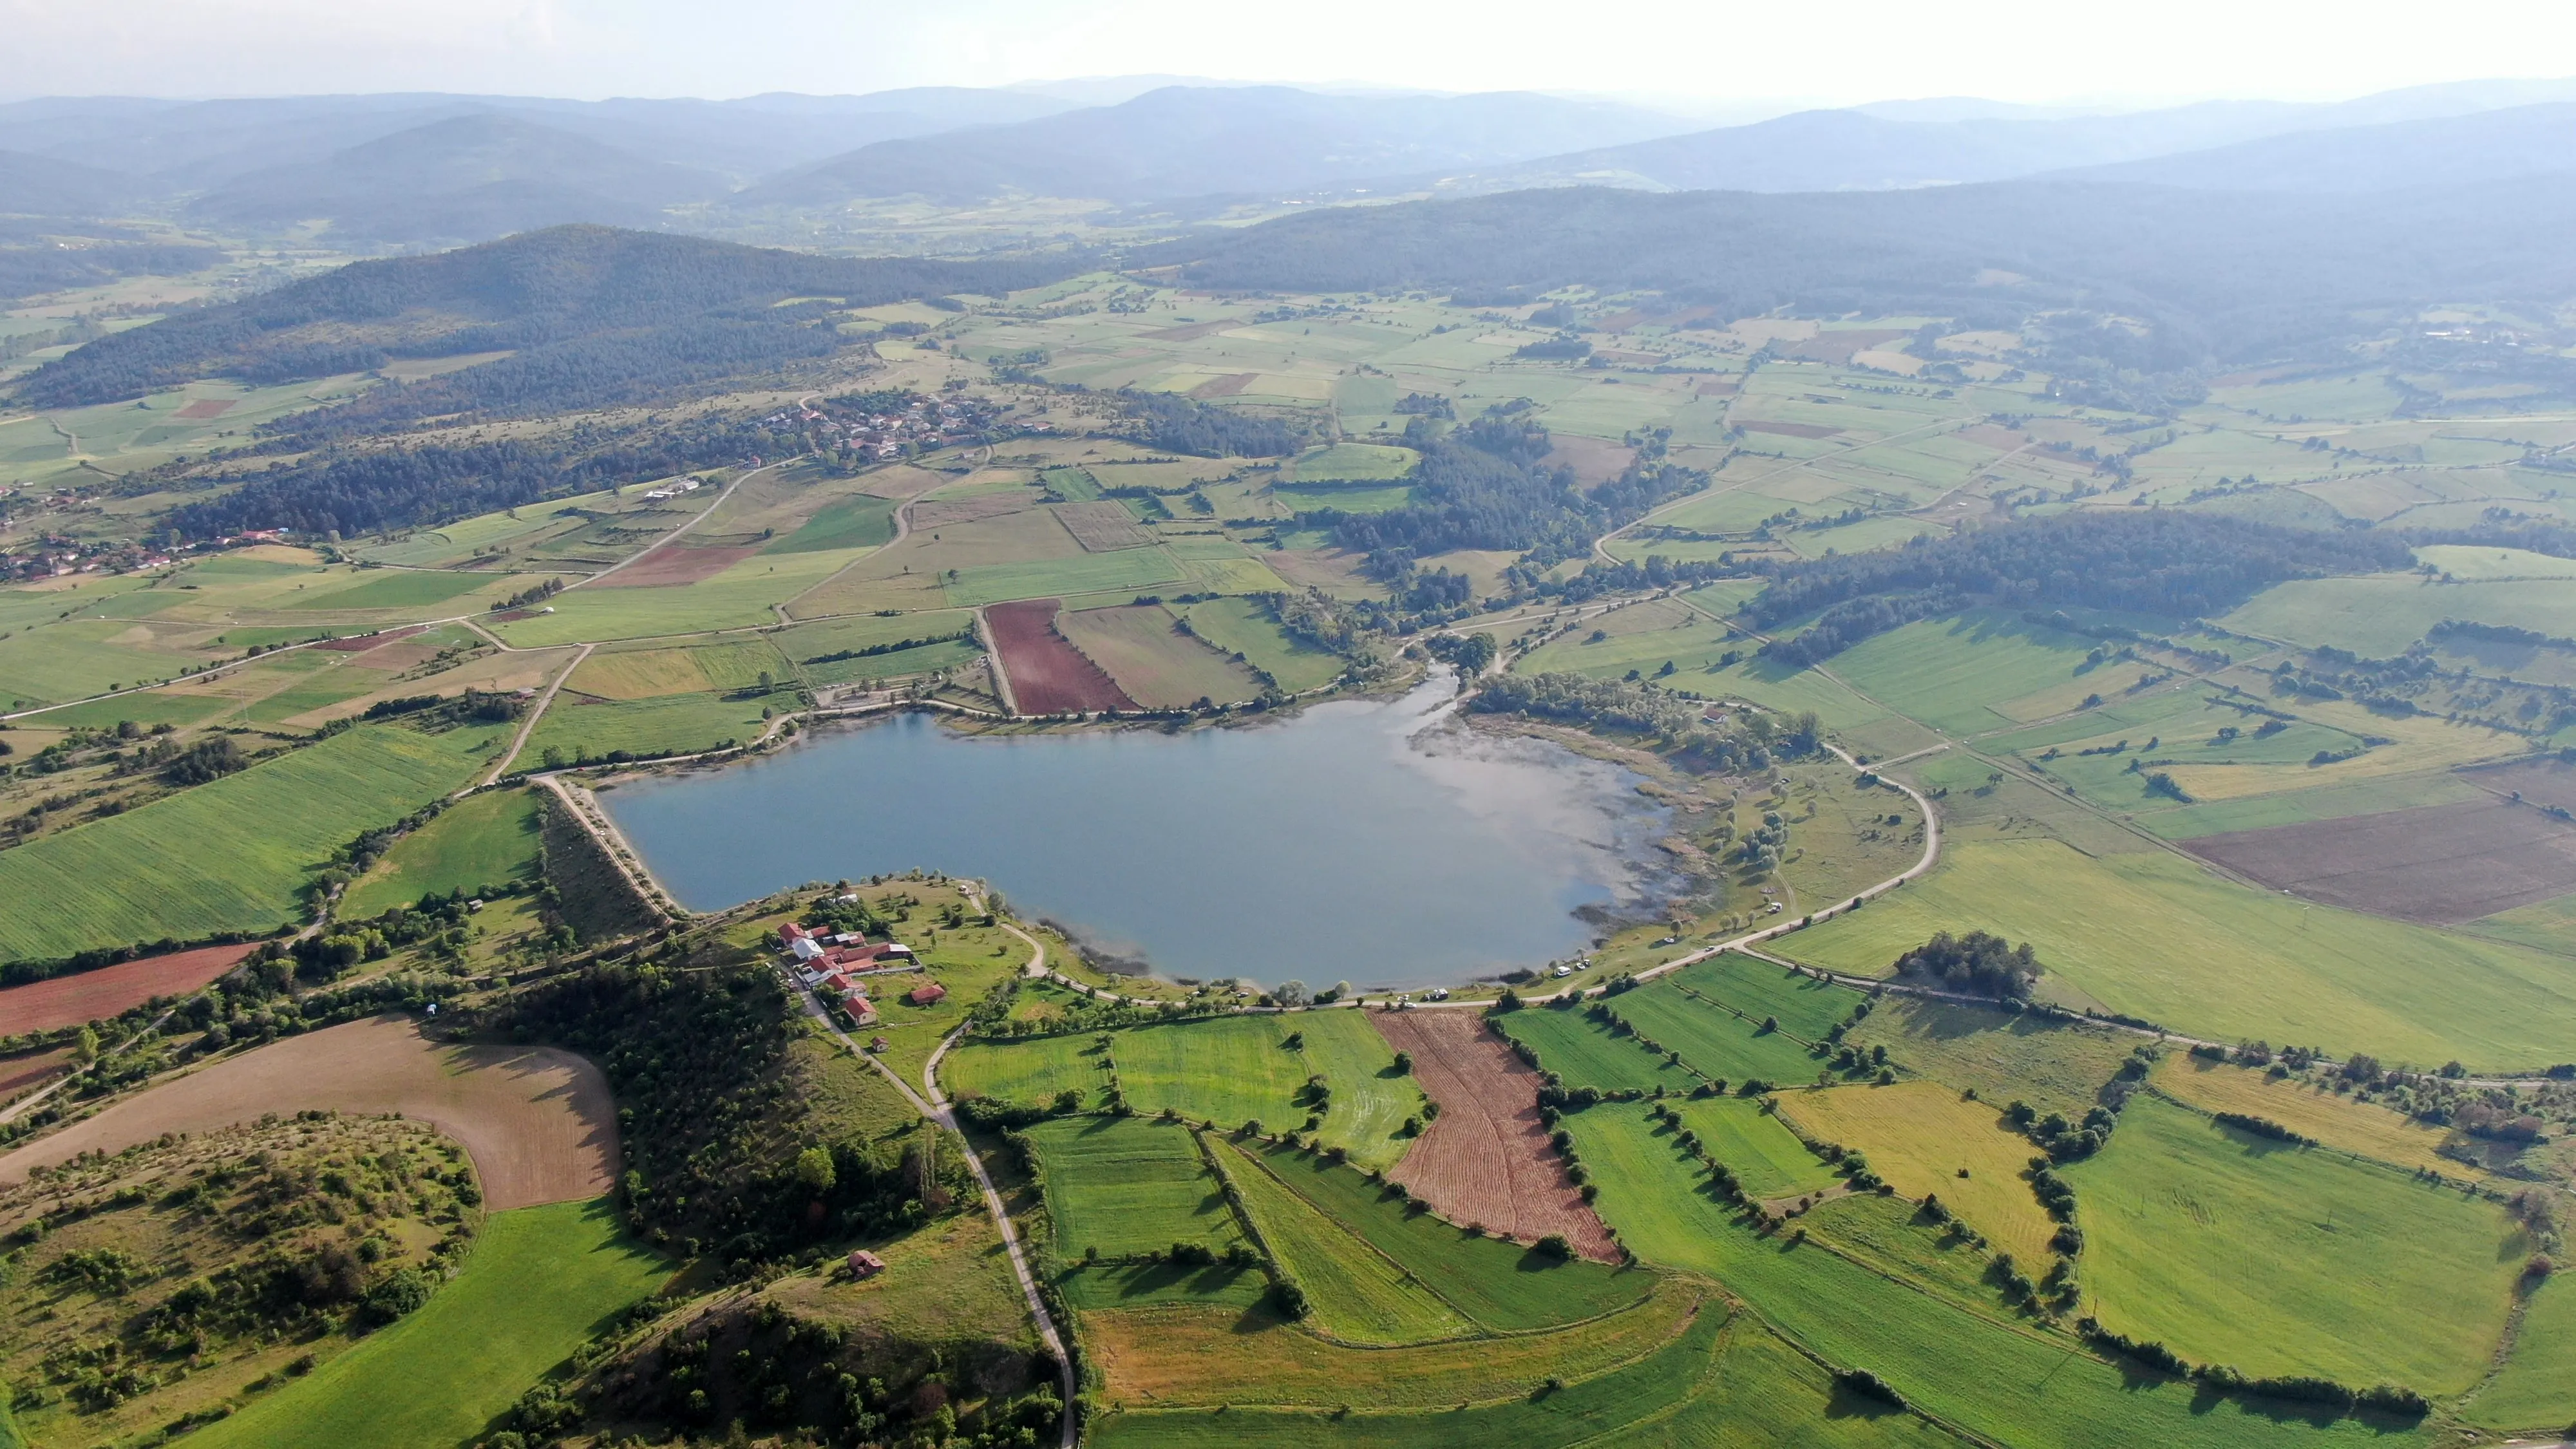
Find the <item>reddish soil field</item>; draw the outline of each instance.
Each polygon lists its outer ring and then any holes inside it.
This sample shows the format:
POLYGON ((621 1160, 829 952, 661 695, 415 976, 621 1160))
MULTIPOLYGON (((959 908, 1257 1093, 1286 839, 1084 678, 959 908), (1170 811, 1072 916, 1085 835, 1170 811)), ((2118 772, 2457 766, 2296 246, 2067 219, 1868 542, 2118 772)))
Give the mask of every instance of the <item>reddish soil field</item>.
POLYGON ((1747 432, 1760 433, 1809 439, 1818 439, 1838 435, 1842 429, 1818 425, 1768 421, 1747 421, 1736 425, 1747 432))
POLYGON ((1034 715, 1110 709, 1131 711, 1139 706, 1106 673, 1053 630, 1053 623, 1062 601, 1049 599, 999 604, 984 611, 1019 713, 1034 715))
POLYGON ((2426 924, 2451 925, 2576 891, 2576 825, 2547 816, 2537 806, 2472 801, 2203 837, 2177 842, 2185 849, 2271 887, 2324 903, 2426 924))
POLYGON ((214 399, 197 399, 189 402, 173 414, 174 418, 186 420, 200 420, 218 417, 232 408, 236 400, 214 399))
POLYGON ((432 1123, 467 1148, 493 1210, 598 1197, 612 1188, 618 1151, 613 1102, 600 1071, 585 1059, 553 1048, 447 1046, 424 1039, 409 1020, 387 1016, 293 1036, 153 1088, 0 1158, 0 1186, 25 1182, 30 1168, 56 1165, 86 1151, 116 1152, 168 1132, 201 1132, 256 1119, 263 1114, 316 1109, 368 1114, 397 1113, 432 1123))
POLYGON ((726 547, 691 547, 681 544, 661 548, 634 563, 601 578, 594 587, 645 587, 685 585, 711 577, 759 551, 759 545, 726 547))
POLYGON ((2504 799, 2518 793, 2525 802, 2576 810, 2576 764, 2562 763, 2552 757, 2459 771, 2459 777, 2504 799))
POLYGON ((73 1049, 65 1047, 0 1061, 0 1102, 7 1102, 26 1090, 39 1085, 70 1064, 73 1049))
POLYGON ((1258 374, 1248 373, 1221 375, 1194 387, 1189 394, 1194 398, 1210 398, 1239 395, 1258 379, 1258 374))
POLYGON ((1418 1083, 1441 1112, 1389 1176, 1432 1206, 1443 1217, 1527 1242, 1559 1232, 1586 1258, 1615 1262, 1619 1256, 1606 1230, 1575 1188, 1567 1185, 1536 1108, 1539 1073, 1521 1061, 1471 1010, 1428 1009, 1402 1012, 1370 1012, 1370 1019, 1391 1046, 1411 1054, 1418 1083))
POLYGON ((413 625, 388 630, 375 634, 327 640, 315 644, 313 648, 334 652, 364 652, 420 632, 427 626, 413 625))
POLYGON ((175 996, 192 992, 211 982, 258 948, 255 942, 208 947, 145 958, 0 990, 0 1035, 53 1029, 117 1015, 156 996, 175 996))

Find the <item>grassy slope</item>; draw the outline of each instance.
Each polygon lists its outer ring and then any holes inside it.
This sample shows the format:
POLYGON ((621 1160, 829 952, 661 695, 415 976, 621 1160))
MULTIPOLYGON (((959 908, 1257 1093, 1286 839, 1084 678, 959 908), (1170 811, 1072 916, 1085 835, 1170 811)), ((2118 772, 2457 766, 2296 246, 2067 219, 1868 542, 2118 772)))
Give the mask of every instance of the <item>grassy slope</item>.
POLYGON ((2553 1279, 2543 1284, 2530 1298, 2514 1349, 2502 1371, 2464 1410, 2464 1417, 2475 1423, 2510 1429, 2561 1429, 2576 1417, 2576 1289, 2553 1279))
POLYGON ((2436 1151, 2448 1134, 2381 1105, 2355 1101, 2301 1081, 2273 1080, 2262 1071, 2175 1054, 2157 1068, 2152 1084, 2188 1105, 2209 1112, 2236 1112, 2276 1121, 2331 1147, 2410 1169, 2422 1168, 2453 1177, 2472 1175, 2473 1169, 2436 1151))
POLYGON ((687 693, 647 699, 590 703, 559 697, 532 732, 522 758, 534 764, 548 746, 560 749, 567 760, 586 752, 596 758, 620 749, 635 753, 685 752, 712 748, 728 738, 744 744, 758 737, 769 722, 762 718, 763 707, 795 708, 795 696, 786 693, 742 699, 711 693, 687 693))
POLYGON ((469 780, 504 732, 476 726, 431 737, 395 726, 362 727, 195 789, 0 854, 0 901, 46 902, 46 910, 0 910, 0 959, 57 956, 99 945, 202 936, 222 929, 269 929, 293 917, 307 871, 367 828, 385 825, 469 780), (134 881, 151 881, 149 892, 130 889, 134 881))
POLYGON ((1261 1241, 1308 1298, 1311 1325, 1346 1343, 1390 1345, 1465 1336, 1474 1326, 1431 1288, 1371 1248, 1284 1185, 1237 1148, 1217 1148, 1261 1241))
POLYGON ((1633 1037, 1617 1037, 1586 1018, 1583 1010, 1542 1008, 1512 1013, 1500 1019, 1505 1033, 1534 1049, 1544 1069, 1559 1074, 1567 1084, 1611 1090, 1633 1088, 1649 1091, 1660 1085, 1674 1092, 1687 1092, 1699 1084, 1699 1078, 1654 1053, 1643 1050, 1633 1037))
POLYGON ((2078 1195, 2085 1281, 2105 1324, 2134 1336, 2160 1340, 2190 1360, 2227 1362, 2251 1374, 2316 1373, 2357 1385, 2393 1380, 2435 1395, 2461 1392, 2478 1379, 2499 1340, 2513 1283, 2530 1248, 2499 1207, 2383 1168, 2239 1133, 2150 1096, 2132 1101, 2110 1143, 2098 1156, 2062 1171, 2078 1195))
POLYGON ((2003 1126, 1994 1105, 1967 1101, 1943 1084, 1919 1081, 1885 1086, 1855 1086, 1782 1094, 1779 1110, 1816 1139, 1863 1151, 1873 1169, 1901 1194, 1916 1201, 1933 1193, 1997 1246, 2026 1262, 2044 1262, 2055 1226, 2019 1174, 2033 1151, 2029 1140, 2003 1126))
POLYGON ((603 1319, 654 1292, 670 1270, 660 1259, 625 1238, 607 1201, 519 1209, 492 1216, 461 1274, 418 1311, 286 1389, 190 1437, 192 1446, 332 1449, 360 1443, 379 1449, 445 1449, 481 1435, 491 1419, 586 1340, 603 1319))
POLYGON ((1284 690, 1294 693, 1321 687, 1339 677, 1347 666, 1339 656, 1295 641, 1267 617, 1261 606, 1249 599, 1229 598, 1205 601, 1188 607, 1185 614, 1200 637, 1222 652, 1243 654, 1246 665, 1269 673, 1284 690))
POLYGON ((1847 1038, 1859 1047, 1887 1046, 1894 1062, 1951 1087, 1974 1090, 1996 1103, 2022 1097, 2044 1113, 2056 1110, 2076 1118, 2097 1103, 2097 1090, 2109 1081, 2139 1039, 2103 1028, 2052 1023, 2034 1015, 2006 1013, 1969 1004, 1889 996, 1847 1038))
POLYGON ((1794 1134, 1751 1100, 1739 1098, 1708 1098, 1667 1104, 1680 1112, 1689 1128, 1701 1136, 1709 1153, 1735 1172, 1749 1194, 1767 1200, 1822 1191, 1839 1180, 1839 1175, 1807 1149, 1794 1134))
POLYGON ((536 793, 528 790, 494 790, 475 795, 447 809, 426 826, 398 841, 373 868, 344 893, 337 915, 350 920, 364 920, 397 905, 410 905, 426 894, 465 889, 469 894, 534 875, 541 809, 536 793))
POLYGON ((2189 862, 2160 852, 2094 858, 2048 840, 1969 841, 1947 850, 1938 872, 1858 912, 1774 943, 1784 955, 1850 973, 1883 974, 1895 957, 1939 930, 1986 929, 2033 944, 2051 976, 2115 1009, 2185 1033, 2221 1039, 2295 1040, 2415 1062, 2458 1058, 2485 1069, 2536 1068, 2564 1058, 2566 1041, 2576 1032, 2576 964, 2537 952, 2261 893, 2226 882, 2189 862))
POLYGON ((2348 1419, 2320 1425, 2282 1405, 2251 1408, 2230 1399, 2198 1409, 2189 1384, 2133 1379, 2127 1371, 2084 1355, 2074 1342, 1968 1312, 1810 1245, 1797 1247, 1753 1234, 1728 1208, 1697 1188, 1695 1169, 1639 1107, 1604 1105, 1571 1118, 1586 1165, 1603 1188, 1598 1208, 1645 1261, 1709 1273, 1744 1299, 1748 1306, 1834 1364, 1869 1368, 1920 1406, 2000 1443, 2037 1449, 2121 1449, 2148 1443, 2163 1449, 2411 1442, 2410 1437, 2348 1419))

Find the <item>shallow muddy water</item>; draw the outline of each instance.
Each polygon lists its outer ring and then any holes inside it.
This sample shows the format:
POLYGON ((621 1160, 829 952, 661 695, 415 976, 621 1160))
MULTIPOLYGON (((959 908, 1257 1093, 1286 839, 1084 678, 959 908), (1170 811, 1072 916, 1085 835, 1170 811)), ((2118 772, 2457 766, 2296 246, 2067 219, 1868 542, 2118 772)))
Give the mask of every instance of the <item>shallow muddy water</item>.
POLYGON ((668 888, 690 909, 713 910, 800 882, 926 869, 988 880, 1019 913, 1055 922, 1091 948, 1147 964, 1158 974, 1401 988, 1456 982, 1574 954, 1596 934, 1586 914, 1649 909, 1666 883, 1650 843, 1664 833, 1668 813, 1636 793, 1633 774, 1538 741, 1474 736, 1447 717, 1451 685, 1443 678, 1394 701, 1329 703, 1259 726, 1184 732, 1110 731, 1003 737, 957 736, 923 713, 819 731, 787 752, 721 768, 634 781, 603 792, 602 802, 668 888))

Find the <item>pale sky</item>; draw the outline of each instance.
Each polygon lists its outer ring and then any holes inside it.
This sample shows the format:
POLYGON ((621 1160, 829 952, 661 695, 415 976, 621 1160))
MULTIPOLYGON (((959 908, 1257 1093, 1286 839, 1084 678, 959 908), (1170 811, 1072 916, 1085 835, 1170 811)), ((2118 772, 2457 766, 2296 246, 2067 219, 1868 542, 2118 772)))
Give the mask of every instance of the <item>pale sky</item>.
POLYGON ((849 93, 925 84, 992 86, 1073 76, 1151 73, 1447 90, 1532 89, 1648 97, 1718 110, 1777 100, 1817 105, 1957 94, 2034 103, 2163 102, 2232 96, 2325 100, 2450 79, 2576 74, 2576 4, 2560 0, 2148 0, 1583 0, 1301 0, 1281 5, 1189 0, 375 0, 0 0, 0 98, 94 94, 205 96, 420 90, 596 97, 619 95, 730 97, 767 91, 849 93))

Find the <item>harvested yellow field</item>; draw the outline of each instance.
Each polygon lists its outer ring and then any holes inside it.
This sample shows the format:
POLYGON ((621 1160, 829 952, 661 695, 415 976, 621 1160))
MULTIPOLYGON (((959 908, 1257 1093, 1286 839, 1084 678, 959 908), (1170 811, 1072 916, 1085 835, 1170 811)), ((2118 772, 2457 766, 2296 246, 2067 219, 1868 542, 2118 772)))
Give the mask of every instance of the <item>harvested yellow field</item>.
POLYGON ((1782 1094, 1779 1113, 1810 1138, 1864 1153, 1871 1168, 1902 1194, 1916 1200, 1932 1193, 2001 1252, 2009 1252, 2025 1263, 2044 1262, 2055 1227, 2021 1175, 2036 1150, 2028 1139, 2004 1126, 1995 1104, 1964 1099, 1958 1091, 1934 1082, 1916 1081, 1884 1086, 1850 1086, 1782 1094))
POLYGON ((2179 1101, 2207 1112, 2231 1112, 2268 1119, 2334 1148, 2410 1169, 2427 1169, 2453 1177, 2484 1177, 2484 1171, 2440 1155, 2436 1150, 2447 1134, 2383 1107, 2350 1099, 2299 1081, 2269 1079, 2260 1070, 2176 1055, 2160 1066, 2150 1081, 2156 1088, 2179 1101))
POLYGON ((755 687, 764 672, 776 679, 787 679, 789 671, 784 657, 765 639, 750 638, 694 647, 649 649, 593 654, 567 683, 577 693, 620 701, 676 694, 755 687))
POLYGON ((2353 758, 2315 766, 2304 763, 2172 766, 2169 773, 2195 800, 2217 801, 2453 767, 2525 753, 2529 745, 2521 737, 2475 725, 2455 724, 2428 716, 2400 719, 2376 716, 2354 705, 2300 701, 2299 715, 2350 733, 2392 740, 2353 758))

